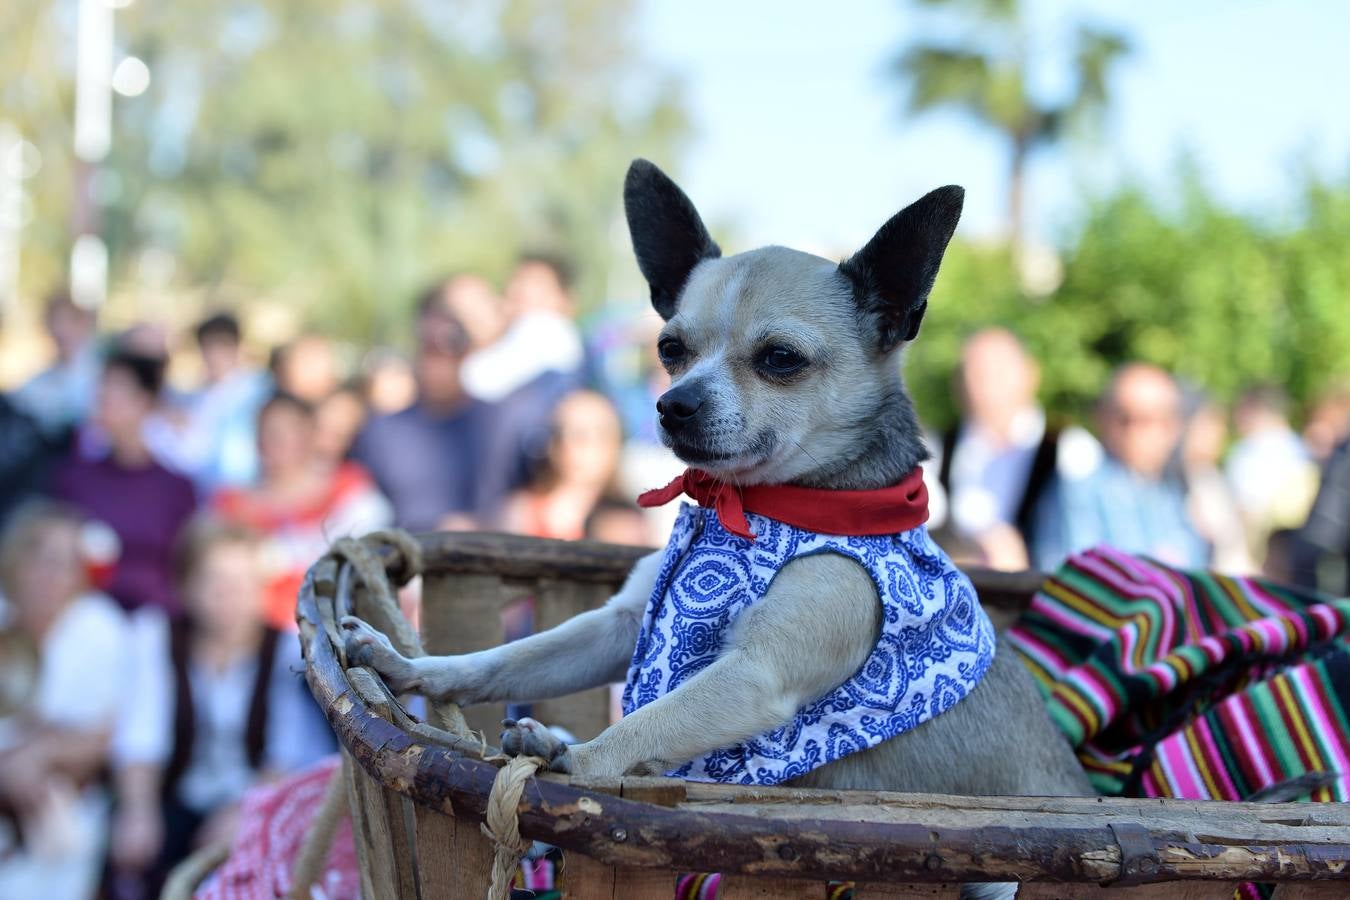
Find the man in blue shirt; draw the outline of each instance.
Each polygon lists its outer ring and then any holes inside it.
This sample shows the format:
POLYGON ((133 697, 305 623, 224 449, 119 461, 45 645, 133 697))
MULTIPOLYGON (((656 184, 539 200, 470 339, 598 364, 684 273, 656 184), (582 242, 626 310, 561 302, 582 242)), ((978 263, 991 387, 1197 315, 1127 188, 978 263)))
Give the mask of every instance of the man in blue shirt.
POLYGON ((406 410, 372 419, 359 434, 352 448, 352 457, 367 468, 394 508, 396 525, 414 531, 470 527, 496 507, 502 497, 488 495, 499 489, 505 480, 488 471, 508 463, 487 458, 495 422, 494 408, 468 395, 461 382, 461 367, 469 348, 465 330, 444 299, 443 285, 437 285, 423 294, 416 319, 417 346, 414 363, 418 397, 406 410))
POLYGON ((1152 365, 1129 364, 1116 372, 1098 407, 1098 425, 1106 455, 1092 471, 1076 479, 1060 472, 1037 506, 1033 563, 1043 570, 1053 570, 1069 554, 1103 543, 1128 552, 1143 554, 1177 567, 1202 567, 1209 562, 1209 549, 1188 519, 1183 485, 1168 473, 1168 464, 1182 433, 1181 397, 1176 384, 1166 372, 1152 365))

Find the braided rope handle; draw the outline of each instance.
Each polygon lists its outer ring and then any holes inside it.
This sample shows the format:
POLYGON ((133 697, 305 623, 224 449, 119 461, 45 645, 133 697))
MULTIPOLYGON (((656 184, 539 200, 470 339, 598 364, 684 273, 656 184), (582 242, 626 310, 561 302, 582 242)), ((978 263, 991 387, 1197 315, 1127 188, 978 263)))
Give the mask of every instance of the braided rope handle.
MULTIPOLYGON (((366 602, 358 613, 389 638, 397 651, 409 659, 426 655, 420 637, 403 615, 393 585, 402 586, 423 571, 424 561, 420 545, 413 536, 400 528, 376 531, 361 539, 343 538, 333 543, 329 554, 350 564, 360 586, 364 588, 366 602), (383 562, 379 548, 390 547, 396 551, 393 561, 383 562)), ((514 875, 522 858, 533 842, 520 836, 517 812, 525 784, 547 761, 534 757, 511 758, 499 771, 491 788, 483 832, 494 842, 494 859, 488 900, 508 900, 514 875)), ((334 774, 293 867, 290 900, 308 900, 310 888, 322 871, 337 825, 344 812, 345 774, 341 769, 334 774)), ((461 738, 478 741, 457 705, 446 703, 429 706, 428 723, 461 738)), ((344 757, 343 768, 350 764, 344 757)))
POLYGON ((533 843, 520 835, 518 809, 526 782, 540 769, 547 767, 547 761, 539 757, 513 757, 498 771, 491 789, 482 831, 495 845, 491 881, 487 896, 488 900, 508 900, 514 876, 524 855, 533 843))

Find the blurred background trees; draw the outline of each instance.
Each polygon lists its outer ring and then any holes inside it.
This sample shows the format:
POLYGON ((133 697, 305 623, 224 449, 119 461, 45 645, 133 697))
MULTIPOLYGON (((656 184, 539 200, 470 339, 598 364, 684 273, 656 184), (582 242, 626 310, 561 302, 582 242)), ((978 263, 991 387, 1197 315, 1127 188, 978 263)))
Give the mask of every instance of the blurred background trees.
MULTIPOLYGON (((676 165, 690 133, 678 82, 648 61, 633 35, 637 0, 187 0, 142 2, 117 10, 118 52, 143 58, 153 76, 143 94, 116 97, 113 151, 89 182, 110 251, 113 297, 134 297, 138 315, 194 316, 205 307, 245 301, 362 345, 402 339, 410 297, 426 278, 461 267, 499 276, 522 249, 562 251, 575 259, 581 278, 576 294, 587 311, 615 301, 643 307, 620 214, 620 183, 629 158, 644 154, 676 165)), ((961 337, 978 326, 1000 322, 1022 333, 1043 363, 1043 398, 1052 409, 1081 415, 1113 366, 1127 359, 1152 360, 1209 386, 1225 398, 1255 380, 1275 380, 1305 404, 1350 362, 1350 175, 1329 182, 1305 175, 1300 213, 1281 221, 1224 207, 1193 166, 1182 163, 1167 185, 1127 184, 1083 205, 1086 212, 1057 241, 1056 284, 1029 290, 1008 242, 956 239, 907 369, 924 415, 939 426, 954 414, 950 372, 961 337)), ((1017 224, 1026 154, 1055 151, 1067 136, 1092 135, 1112 96, 1111 73, 1131 45, 1126 34, 1084 24, 1058 51, 1060 94, 1046 97, 1030 89, 1023 5, 1014 0, 925 0, 917 5, 951 23, 901 47, 885 76, 914 113, 942 107, 965 111, 1003 137, 1010 168, 1009 222, 1017 224)), ((71 146, 74 2, 0 3, 0 113, 36 150, 24 159, 23 294, 33 307, 67 270, 77 181, 71 146)))
POLYGON ((1032 46, 1019 0, 919 0, 918 5, 946 13, 949 21, 945 36, 908 45, 896 59, 893 69, 912 115, 949 107, 965 113, 997 133, 1006 146, 1009 167, 1007 221, 1012 247, 1021 247, 1027 159, 1034 150, 1061 142, 1072 130, 1089 131, 1098 125, 1110 98, 1108 75, 1113 65, 1130 51, 1127 38, 1116 30, 1085 24, 1079 25, 1064 53, 1069 89, 1059 97, 1042 98, 1031 88, 1032 53, 1045 53, 1049 48, 1032 46))
MULTIPOLYGON (((153 292, 169 283, 218 297, 245 296, 298 307, 311 324, 343 337, 386 338, 403 330, 410 296, 426 279, 461 266, 500 275, 522 249, 561 252, 576 260, 582 296, 592 299, 603 290, 610 261, 622 173, 633 155, 671 156, 686 130, 676 84, 634 57, 630 0, 460 0, 447 4, 387 0, 182 0, 170 4, 139 2, 117 12, 118 50, 143 59, 155 77, 142 95, 116 98, 113 151, 94 179, 114 285, 153 292)), ((18 3, 0 12, 0 61, 6 116, 14 109, 22 132, 43 150, 46 171, 25 253, 26 285, 47 285, 59 278, 69 249, 66 227, 70 205, 71 48, 62 44, 71 4, 18 3)))
POLYGON ((1154 362, 1230 401, 1244 387, 1263 382, 1283 385, 1299 403, 1306 403, 1350 372, 1350 258, 1345 242, 1350 230, 1350 177, 1329 184, 1307 175, 1299 216, 1274 225, 1222 207, 1193 167, 1183 163, 1166 191, 1148 191, 1130 184, 1097 200, 1063 247, 1063 280, 1053 292, 1041 297, 1022 290, 1008 247, 956 241, 948 253, 906 371, 923 415, 935 425, 951 424, 956 414, 950 377, 962 338, 980 326, 1000 322, 1020 332, 1042 365, 1042 395, 1047 407, 1067 415, 1086 416, 1114 366, 1131 359, 1154 362))

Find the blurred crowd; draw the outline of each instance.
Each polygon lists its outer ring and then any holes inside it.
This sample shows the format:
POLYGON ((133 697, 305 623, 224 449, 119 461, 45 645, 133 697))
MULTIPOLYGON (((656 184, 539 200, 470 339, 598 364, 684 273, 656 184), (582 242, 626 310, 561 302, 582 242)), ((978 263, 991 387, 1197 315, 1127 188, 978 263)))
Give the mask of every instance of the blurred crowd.
POLYGON ((1117 368, 1097 402, 1090 431, 1062 420, 1036 403, 1038 364, 1014 334, 994 327, 968 337, 954 381, 963 416, 955 427, 929 437, 933 455, 927 470, 934 509, 930 526, 956 559, 1001 569, 1053 569, 1071 553, 1103 543, 1183 568, 1207 568, 1233 575, 1263 573, 1283 581, 1340 595, 1350 593, 1345 562, 1350 545, 1350 389, 1330 390, 1309 409, 1301 433, 1291 424, 1290 399, 1275 385, 1252 385, 1227 411, 1200 386, 1186 383, 1156 366, 1136 362, 1117 368))
MULTIPOLYGON (((333 752, 334 741, 304 685, 293 630, 294 598, 306 568, 333 539, 395 525, 415 531, 478 528, 546 537, 657 546, 673 510, 639 510, 632 500, 641 489, 662 485, 682 469, 655 434, 654 402, 669 383, 654 353, 655 315, 578 320, 565 260, 523 257, 502 289, 471 273, 432 284, 416 301, 410 358, 388 349, 371 350, 351 367, 323 335, 304 334, 272 350, 265 365, 252 365, 240 321, 224 312, 204 318, 188 336, 147 324, 105 334, 92 314, 56 293, 44 309, 55 361, 0 402, 0 896, 82 897, 100 888, 114 898, 154 896, 168 869, 193 849, 228 837, 242 791, 333 752), (187 347, 201 376, 191 389, 165 383, 169 360, 187 347)), ((1014 334, 991 328, 968 337, 954 382, 964 415, 954 428, 930 435, 931 529, 958 562, 1008 569, 1052 568, 1073 551, 1104 542, 1181 566, 1254 573, 1346 594, 1350 531, 1350 393, 1331 394, 1313 406, 1296 431, 1285 395, 1272 386, 1252 386, 1231 410, 1156 367, 1136 363, 1118 369, 1100 399, 1091 429, 1070 424, 1037 404, 1037 364, 1014 334)), ((503 622, 507 635, 528 629, 528 622, 503 622)))

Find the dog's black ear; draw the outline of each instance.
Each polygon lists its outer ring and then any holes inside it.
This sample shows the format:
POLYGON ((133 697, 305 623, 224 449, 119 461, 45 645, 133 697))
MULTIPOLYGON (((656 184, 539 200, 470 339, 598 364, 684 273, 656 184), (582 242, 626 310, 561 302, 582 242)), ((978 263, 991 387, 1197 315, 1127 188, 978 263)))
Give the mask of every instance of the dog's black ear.
POLYGON ((703 260, 720 257, 721 250, 708 233, 693 204, 680 188, 655 165, 645 159, 636 159, 630 166, 624 184, 625 211, 639 268, 649 285, 653 306, 663 319, 669 320, 674 314, 679 295, 694 267, 703 260))
POLYGON ((936 189, 902 210, 885 223, 864 248, 840 264, 840 270, 853 283, 856 300, 861 311, 877 323, 881 352, 887 352, 903 341, 911 341, 916 337, 941 260, 961 214, 964 196, 963 187, 951 185, 936 189))

